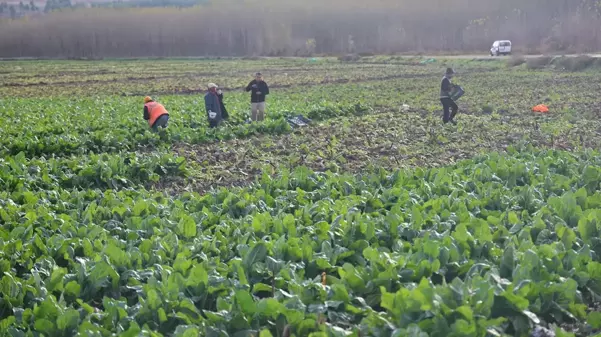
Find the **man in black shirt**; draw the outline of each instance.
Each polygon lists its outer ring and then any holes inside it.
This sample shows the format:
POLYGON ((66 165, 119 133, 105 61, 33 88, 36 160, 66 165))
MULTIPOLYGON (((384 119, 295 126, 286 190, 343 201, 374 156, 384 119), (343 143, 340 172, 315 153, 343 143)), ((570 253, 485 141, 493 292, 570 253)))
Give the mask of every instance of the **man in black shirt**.
POLYGON ((441 84, 440 95, 440 100, 443 106, 443 122, 446 123, 450 122, 453 124, 457 124, 454 120, 455 115, 457 114, 458 108, 457 104, 452 100, 451 95, 454 86, 451 82, 454 72, 452 68, 447 68, 445 75, 442 80, 441 84))
POLYGON ((263 121, 265 112, 265 97, 269 94, 269 90, 268 85, 264 81, 261 73, 255 73, 255 79, 249 83, 245 89, 247 92, 251 90, 251 111, 252 109, 251 120, 254 121, 263 121))

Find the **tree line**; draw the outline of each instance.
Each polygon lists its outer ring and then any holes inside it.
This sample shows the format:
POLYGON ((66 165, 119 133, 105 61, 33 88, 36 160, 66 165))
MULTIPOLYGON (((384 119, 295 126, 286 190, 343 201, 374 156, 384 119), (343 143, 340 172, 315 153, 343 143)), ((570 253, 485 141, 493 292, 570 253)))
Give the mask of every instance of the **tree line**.
POLYGON ((51 57, 64 58, 234 56, 301 56, 313 54, 377 53, 486 52, 495 39, 511 39, 516 49, 525 52, 590 52, 601 50, 601 5, 600 0, 383 0, 371 0, 367 6, 365 1, 349 0, 306 0, 299 2, 275 0, 212 0, 205 5, 188 8, 97 8, 59 9, 34 19, 0 20, 0 57, 51 57))
POLYGON ((29 0, 31 1, 27 3, 20 1, 18 5, 13 4, 9 4, 6 2, 0 2, 0 16, 8 16, 12 19, 16 19, 21 14, 29 12, 34 12, 39 10, 39 7, 35 4, 33 0, 29 0))

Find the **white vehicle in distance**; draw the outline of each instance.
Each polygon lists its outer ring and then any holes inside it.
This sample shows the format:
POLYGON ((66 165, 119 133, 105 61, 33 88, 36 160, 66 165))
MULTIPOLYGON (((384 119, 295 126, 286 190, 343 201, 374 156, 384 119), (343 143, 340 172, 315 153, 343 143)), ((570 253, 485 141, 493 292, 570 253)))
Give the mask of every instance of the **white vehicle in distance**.
POLYGON ((511 41, 507 40, 499 40, 494 42, 490 50, 490 55, 493 56, 506 55, 510 55, 511 53, 512 46, 511 41))

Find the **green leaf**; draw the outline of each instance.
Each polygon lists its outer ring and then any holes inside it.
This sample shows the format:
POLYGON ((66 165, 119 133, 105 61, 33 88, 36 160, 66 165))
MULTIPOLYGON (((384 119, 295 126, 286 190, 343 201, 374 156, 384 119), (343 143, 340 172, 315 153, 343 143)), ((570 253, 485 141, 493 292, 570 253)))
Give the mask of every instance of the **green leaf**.
POLYGON ((77 297, 80 295, 81 287, 76 281, 70 281, 65 287, 65 293, 72 296, 77 297))
POLYGON ((267 256, 266 259, 266 264, 268 269, 273 272, 274 276, 275 275, 283 268, 284 264, 282 261, 276 260, 269 256, 267 256))
POLYGON ((244 267, 239 263, 238 262, 236 268, 237 270, 238 278, 240 282, 241 285, 249 285, 249 283, 245 273, 244 267))
POLYGON ((202 283, 207 284, 208 284, 208 274, 204 267, 202 265, 198 264, 190 269, 190 273, 186 281, 186 285, 189 286, 195 286, 202 283))
POLYGON ((42 318, 35 320, 34 327, 35 330, 41 333, 48 334, 52 334, 52 333, 55 329, 54 323, 49 320, 42 318))
POLYGON ((132 214, 135 216, 142 216, 145 210, 146 212, 148 205, 144 200, 138 200, 134 206, 132 210, 132 214))
POLYGON ((500 271, 500 275, 501 277, 510 279, 512 276, 513 271, 515 266, 514 247, 513 245, 509 245, 505 250, 501 261, 500 271))
POLYGON ((253 315, 256 311, 256 305, 252 298, 252 296, 246 291, 242 290, 238 290, 235 294, 235 298, 242 312, 248 315, 253 315))
POLYGON ((412 207, 412 213, 411 217, 412 227, 416 229, 420 228, 424 222, 421 210, 420 211, 419 207, 416 205, 412 207))
POLYGON ((195 221, 191 216, 187 215, 184 214, 178 224, 178 234, 182 234, 185 238, 192 238, 196 237, 197 233, 197 230, 195 221))
POLYGON ((64 277, 67 273, 67 270, 65 268, 61 268, 57 267, 58 268, 53 269, 50 279, 50 281, 47 285, 48 291, 62 291, 63 289, 63 281, 64 277))
POLYGON ((12 327, 8 328, 5 330, 8 331, 8 335, 11 337, 26 337, 26 336, 25 332, 18 330, 12 327))
POLYGON ((456 309, 456 311, 460 313, 465 319, 469 321, 473 321, 474 317, 473 318, 473 313, 472 309, 468 306, 462 306, 456 309))
POLYGON ((273 336, 269 330, 265 329, 260 332, 259 337, 273 337, 273 336))
POLYGON ((562 328, 558 327, 557 326, 554 332, 555 332, 555 336, 558 337, 574 337, 577 336, 573 333, 564 331, 562 328))
POLYGON ((81 300, 82 299, 77 299, 76 301, 81 307, 82 308, 89 314, 94 313, 95 311, 93 307, 86 303, 81 300))
POLYGON ((600 234, 597 226, 598 220, 601 215, 597 210, 587 210, 582 217, 578 220, 578 230, 583 241, 590 244, 592 238, 598 238, 600 234))
POLYGON ((267 292, 271 293, 273 291, 272 286, 262 283, 257 283, 253 285, 253 293, 263 292, 267 292))
MULTIPOLYGON (((34 308, 34 314, 36 318, 46 318, 52 321, 55 321, 60 313, 59 307, 54 296, 50 295, 44 300, 41 304, 34 308)), ((53 324, 54 327, 54 322, 53 324)))
POLYGON ((460 242, 465 243, 469 240, 471 236, 467 229, 467 228, 465 224, 459 224, 455 229, 455 230, 452 235, 454 238, 460 242))
POLYGON ((259 241, 244 257, 243 262, 244 269, 248 274, 252 270, 252 266, 257 262, 263 262, 267 255, 267 248, 265 244, 259 241))
POLYGON ((141 331, 140 327, 139 326, 136 321, 132 321, 130 324, 129 329, 124 332, 120 334, 120 337, 136 337, 140 335, 141 331))
POLYGON ((165 310, 161 307, 160 309, 159 307, 157 314, 158 314, 159 322, 163 323, 167 321, 167 316, 165 310))
POLYGON ((150 309, 155 310, 162 306, 162 302, 156 290, 154 289, 150 289, 147 293, 147 302, 149 306, 150 309))
POLYGON ((528 317, 534 324, 540 324, 540 320, 536 314, 532 313, 532 312, 527 310, 523 310, 522 313, 528 317))
POLYGON ((80 316, 78 311, 74 309, 67 309, 64 314, 60 315, 57 320, 57 326, 59 330, 63 331, 67 331, 71 329, 77 329, 79 322, 79 320, 80 316))
POLYGON ((510 224, 515 225, 519 223, 520 221, 518 216, 515 212, 511 211, 508 214, 508 220, 510 224))
POLYGON ((587 323, 593 327, 595 329, 600 329, 601 327, 601 312, 595 311, 589 313, 587 319, 587 323))
POLYGON ((112 263, 118 266, 128 266, 129 264, 130 258, 127 253, 126 253, 118 247, 113 244, 109 244, 104 250, 104 253, 108 256, 112 263))
POLYGON ((0 321, 0 331, 7 331, 7 330, 10 326, 16 322, 16 320, 15 316, 10 316, 0 321))
POLYGON ((181 325, 179 325, 176 329, 173 335, 175 337, 198 337, 200 334, 199 328, 195 326, 181 325))
POLYGON ((273 298, 261 299, 256 306, 257 308, 257 313, 264 315, 268 317, 276 318, 283 309, 283 306, 275 299, 273 298))
POLYGON ((102 287, 105 281, 109 280, 110 278, 113 288, 117 288, 119 280, 119 275, 112 266, 104 261, 100 261, 92 267, 89 277, 93 285, 93 287, 97 289, 102 287))

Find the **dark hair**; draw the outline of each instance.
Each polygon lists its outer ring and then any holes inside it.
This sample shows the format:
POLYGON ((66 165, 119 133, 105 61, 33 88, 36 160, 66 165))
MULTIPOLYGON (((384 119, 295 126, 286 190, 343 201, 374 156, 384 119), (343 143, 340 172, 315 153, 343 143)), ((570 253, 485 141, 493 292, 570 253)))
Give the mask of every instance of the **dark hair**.
POLYGON ((446 74, 453 74, 455 73, 453 69, 451 68, 447 68, 446 70, 446 74))

